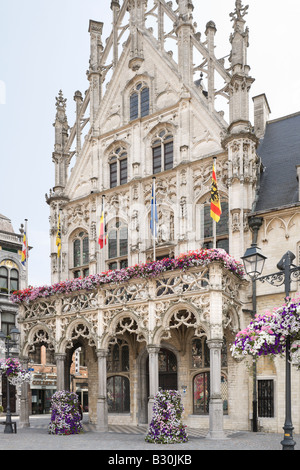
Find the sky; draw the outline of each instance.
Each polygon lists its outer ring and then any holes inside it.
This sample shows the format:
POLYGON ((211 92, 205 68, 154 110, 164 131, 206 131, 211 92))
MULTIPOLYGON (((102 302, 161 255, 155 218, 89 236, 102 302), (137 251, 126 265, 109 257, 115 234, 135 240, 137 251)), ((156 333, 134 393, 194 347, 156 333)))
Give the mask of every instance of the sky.
MULTIPOLYGON (((54 141, 55 98, 61 88, 67 101, 68 125, 73 126, 75 115, 74 92, 79 89, 84 94, 89 85, 86 74, 89 65, 90 39, 88 31, 90 19, 104 22, 103 43, 110 32, 112 17, 109 0, 0 0, 0 160, 1 164, 0 213, 11 219, 15 232, 19 232, 20 224, 28 219, 28 242, 33 248, 30 253, 29 268, 29 284, 35 286, 51 283, 50 267, 49 207, 44 197, 54 185, 54 165, 52 161, 54 141)), ((299 26, 300 10, 300 0, 244 0, 243 5, 249 4, 249 14, 245 17, 249 32, 248 64, 252 67, 250 74, 255 80, 251 90, 251 98, 265 92, 271 109, 270 119, 275 119, 300 111, 300 65, 299 56, 300 30, 299 26)), ((217 27, 215 56, 220 59, 230 53, 229 37, 233 29, 229 14, 235 9, 235 0, 193 0, 194 8, 193 16, 203 41, 206 23, 212 19, 217 27)))

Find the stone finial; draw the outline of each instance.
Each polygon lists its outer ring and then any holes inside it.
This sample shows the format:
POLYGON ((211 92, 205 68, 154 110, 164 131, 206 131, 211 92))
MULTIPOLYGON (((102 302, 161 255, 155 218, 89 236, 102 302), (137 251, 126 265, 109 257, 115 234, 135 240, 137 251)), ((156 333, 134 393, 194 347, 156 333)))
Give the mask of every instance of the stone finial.
POLYGON ((56 106, 57 110, 64 110, 66 109, 66 105, 67 99, 62 97, 64 96, 63 95, 62 90, 59 90, 58 97, 56 97, 56 106))
POLYGON ((234 26, 235 28, 237 21, 244 21, 243 18, 248 12, 249 6, 250 5, 246 5, 244 8, 242 5, 242 1, 240 0, 236 0, 235 7, 236 5, 236 7, 233 13, 230 13, 231 21, 235 21, 234 26))

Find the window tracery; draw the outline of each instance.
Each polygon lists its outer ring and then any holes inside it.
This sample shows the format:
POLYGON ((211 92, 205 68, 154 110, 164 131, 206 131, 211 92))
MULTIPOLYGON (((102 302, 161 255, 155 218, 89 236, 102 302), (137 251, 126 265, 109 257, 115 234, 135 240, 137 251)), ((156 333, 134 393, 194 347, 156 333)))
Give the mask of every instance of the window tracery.
POLYGON ((75 235, 72 240, 73 254, 73 272, 74 278, 85 277, 89 275, 89 239, 88 235, 86 231, 80 230, 75 235))
POLYGON ((125 223, 118 219, 114 224, 109 227, 108 234, 108 247, 109 269, 120 269, 124 268, 128 266, 128 228, 125 223))
POLYGON ((114 150, 110 152, 109 157, 109 161, 110 183, 110 188, 112 188, 121 185, 126 184, 128 179, 128 165, 127 150, 122 146, 117 146, 114 150))
POLYGON ((152 140, 152 170, 153 174, 168 170, 173 168, 173 161, 174 157, 173 152, 173 136, 172 132, 168 129, 162 129, 164 130, 159 130, 152 140))
POLYGON ((135 119, 149 115, 150 107, 150 96, 149 89, 148 85, 144 82, 138 82, 132 90, 130 94, 130 121, 135 119))

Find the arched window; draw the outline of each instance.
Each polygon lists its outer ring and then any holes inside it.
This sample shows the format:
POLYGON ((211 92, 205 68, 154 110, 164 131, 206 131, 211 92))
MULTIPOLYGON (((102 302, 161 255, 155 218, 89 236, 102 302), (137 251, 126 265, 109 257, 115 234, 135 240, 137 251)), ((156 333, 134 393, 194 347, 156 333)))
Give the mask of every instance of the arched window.
MULTIPOLYGON (((213 220, 210 215, 210 197, 209 195, 204 203, 198 206, 199 211, 200 215, 200 238, 203 242, 203 248, 209 249, 213 247, 214 241, 213 224, 213 220)), ((221 198, 221 205, 222 213, 219 221, 216 225, 216 248, 220 248, 224 249, 228 254, 229 250, 229 217, 228 202, 221 198)))
POLYGON ((117 375, 107 378, 107 391, 108 413, 123 413, 130 412, 130 383, 128 378, 124 376, 117 375))
POLYGON ((10 292, 12 292, 19 289, 19 271, 16 269, 12 269, 10 272, 10 292))
POLYGON ((89 275, 89 241, 88 234, 84 231, 79 231, 73 240, 73 274, 75 278, 81 277, 85 277, 89 275))
POLYGON ((209 368, 210 366, 210 353, 209 349, 207 345, 207 340, 206 336, 204 336, 200 338, 193 339, 192 344, 192 368, 209 368))
POLYGON ((19 270, 12 266, 16 266, 15 263, 14 263, 9 260, 3 262, 7 265, 5 266, 1 266, 0 269, 0 293, 5 294, 9 294, 19 289, 19 270))
POLYGON ((109 263, 109 269, 120 269, 124 268, 128 266, 128 261, 127 257, 128 253, 128 228, 125 224, 118 220, 117 220, 115 224, 109 228, 108 233, 108 256, 110 260, 109 263))
POLYGON ((119 339, 114 345, 110 345, 107 359, 107 372, 124 372, 129 371, 129 348, 127 342, 119 339))
MULTIPOLYGON (((209 414, 210 386, 210 351, 207 345, 207 338, 204 336, 200 338, 195 338, 192 340, 191 357, 191 365, 193 369, 199 369, 198 373, 193 378, 193 414, 209 414)), ((223 413, 228 414, 227 380, 227 344, 224 336, 221 352, 221 391, 223 402, 223 413)))
POLYGON ((135 119, 149 115, 150 103, 150 98, 149 89, 146 83, 138 82, 130 94, 130 121, 135 119))
POLYGON ((0 267, 0 292, 8 294, 8 269, 4 267, 0 267))
POLYGON ((155 137, 152 141, 152 158, 153 174, 173 168, 173 136, 171 132, 167 130, 161 130, 155 137))
POLYGON ((109 158, 110 180, 110 188, 117 187, 115 186, 126 184, 128 179, 127 158, 127 152, 124 147, 118 146, 115 150, 110 153, 109 158))

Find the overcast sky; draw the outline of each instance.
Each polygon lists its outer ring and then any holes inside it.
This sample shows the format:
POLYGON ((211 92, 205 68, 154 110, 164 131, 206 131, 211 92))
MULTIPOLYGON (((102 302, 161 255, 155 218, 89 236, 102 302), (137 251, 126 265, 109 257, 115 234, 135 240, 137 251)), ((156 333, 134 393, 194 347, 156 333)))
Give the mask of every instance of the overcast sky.
MULTIPOLYGON (((89 37, 88 28, 90 19, 104 22, 103 43, 110 31, 112 16, 109 0, 0 0, 0 155, 1 163, 0 212, 11 219, 15 232, 19 231, 20 224, 27 218, 28 222, 29 244, 33 246, 30 257, 29 270, 29 284, 34 285, 50 284, 49 206, 45 203, 45 195, 54 184, 54 167, 52 160, 54 141, 55 98, 61 88, 67 100, 68 119, 70 127, 74 124, 75 113, 74 92, 79 89, 83 95, 88 86, 86 72, 89 62, 89 37)), ((249 13, 246 18, 250 33, 248 60, 255 83, 251 90, 251 97, 265 92, 272 112, 270 120, 300 111, 300 63, 299 58, 300 30, 299 26, 300 10, 300 0, 244 0, 244 5, 249 3, 249 13)), ((229 36, 233 30, 229 15, 235 8, 235 0, 194 0, 194 19, 203 38, 206 23, 212 19, 217 26, 216 43, 216 57, 223 57, 230 52, 229 36)))

